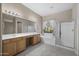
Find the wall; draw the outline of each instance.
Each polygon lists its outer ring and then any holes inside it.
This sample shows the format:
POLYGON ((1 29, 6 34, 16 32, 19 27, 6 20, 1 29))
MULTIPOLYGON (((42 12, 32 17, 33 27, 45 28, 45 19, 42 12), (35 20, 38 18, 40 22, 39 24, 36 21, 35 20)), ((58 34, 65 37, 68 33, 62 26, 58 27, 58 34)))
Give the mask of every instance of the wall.
POLYGON ((73 11, 72 14, 72 19, 74 20, 75 24, 75 31, 74 29, 75 35, 75 39, 74 37, 75 41, 75 52, 78 56, 79 54, 79 4, 74 4, 72 11, 73 11))
POLYGON ((75 33, 74 37, 75 41, 75 52, 77 55, 77 37, 76 32, 77 34, 76 30, 77 32, 77 25, 76 21, 77 15, 76 17, 77 13, 77 8, 76 3, 73 7, 72 12, 72 19, 73 19, 75 23, 74 28, 74 33, 75 33))
POLYGON ((77 35, 78 43, 78 56, 79 54, 79 3, 78 5, 78 11, 77 18, 78 16, 77 20, 78 24, 77 22, 77 30, 78 32, 77 33, 78 37, 77 35))
POLYGON ((45 16, 42 18, 45 20, 53 19, 59 21, 63 21, 61 22, 66 21, 71 21, 72 19, 72 10, 71 9, 69 10, 57 13, 51 15, 45 16))
POLYGON ((77 34, 77 53, 79 57, 79 4, 77 4, 77 21, 76 19, 77 25, 77 32, 76 30, 77 34))
POLYGON ((10 4, 5 3, 3 4, 2 5, 2 11, 5 12, 5 10, 17 13, 21 16, 20 17, 25 19, 28 20, 32 21, 36 23, 36 26, 37 30, 36 31, 40 33, 41 33, 41 26, 39 26, 40 24, 40 20, 43 18, 28 8, 21 4, 17 3, 8 3, 10 4))
POLYGON ((1 56, 2 48, 2 44, 1 40, 2 38, 1 39, 2 31, 2 17, 1 10, 2 12, 1 5, 0 3, 0 54, 1 56))

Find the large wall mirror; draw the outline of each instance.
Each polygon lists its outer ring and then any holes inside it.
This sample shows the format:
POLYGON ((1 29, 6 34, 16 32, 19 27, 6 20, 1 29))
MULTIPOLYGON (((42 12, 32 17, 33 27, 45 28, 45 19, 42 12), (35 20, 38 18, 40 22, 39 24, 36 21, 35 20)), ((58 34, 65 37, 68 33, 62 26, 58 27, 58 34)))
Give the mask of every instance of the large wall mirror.
POLYGON ((30 32, 35 32, 35 22, 34 22, 27 20, 23 20, 23 33, 30 32))
POLYGON ((35 23, 31 21, 28 21, 28 32, 35 32, 35 23))
POLYGON ((24 19, 18 17, 10 16, 12 15, 2 14, 3 15, 2 19, 3 19, 2 23, 3 21, 3 34, 8 34, 21 33, 34 32, 35 32, 35 22, 24 19))
POLYGON ((3 16, 2 15, 3 23, 3 34, 11 34, 15 33, 14 28, 14 17, 10 16, 11 15, 2 14, 3 16))

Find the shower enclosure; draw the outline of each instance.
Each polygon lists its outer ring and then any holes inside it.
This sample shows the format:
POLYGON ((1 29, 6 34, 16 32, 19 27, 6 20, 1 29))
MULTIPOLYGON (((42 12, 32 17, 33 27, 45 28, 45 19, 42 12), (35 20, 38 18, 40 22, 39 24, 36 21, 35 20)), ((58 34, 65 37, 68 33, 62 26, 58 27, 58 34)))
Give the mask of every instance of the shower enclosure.
POLYGON ((43 30, 44 40, 43 38, 44 43, 49 44, 55 46, 59 46, 71 49, 74 48, 74 23, 72 22, 59 22, 55 20, 46 20, 44 21, 43 22, 43 30), (50 31, 51 29, 52 31, 53 32, 50 31), (68 34, 69 34, 69 35, 68 36, 68 34))
POLYGON ((57 30, 58 32, 57 25, 57 24, 55 20, 47 20, 43 21, 43 28, 44 40, 43 38, 44 43, 45 43, 55 46, 56 44, 57 38, 56 34, 57 36, 58 34, 57 30))

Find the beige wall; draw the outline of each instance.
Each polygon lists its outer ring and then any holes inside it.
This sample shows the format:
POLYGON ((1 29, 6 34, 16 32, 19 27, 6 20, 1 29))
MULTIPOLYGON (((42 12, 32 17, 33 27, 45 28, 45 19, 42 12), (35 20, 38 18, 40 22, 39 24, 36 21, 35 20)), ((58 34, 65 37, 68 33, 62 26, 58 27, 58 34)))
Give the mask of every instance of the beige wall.
POLYGON ((75 52, 78 56, 79 54, 79 4, 74 4, 72 11, 73 11, 72 14, 72 19, 74 19, 75 25, 75 29, 74 34, 75 32, 75 39, 74 37, 75 41, 75 52))
POLYGON ((1 3, 0 6, 0 54, 1 56, 2 48, 2 41, 1 43, 2 39, 1 41, 2 37, 1 39, 2 31, 1 32, 2 29, 2 25, 1 27, 2 23, 2 18, 1 13, 2 9, 1 8, 1 3))
POLYGON ((0 39, 1 37, 1 25, 2 21, 1 16, 1 3, 0 6, 0 39))
POLYGON ((63 21, 61 22, 66 21, 71 21, 72 19, 72 9, 69 10, 57 13, 51 15, 45 16, 42 18, 45 20, 49 20, 54 19, 52 20, 63 21))
POLYGON ((38 21, 36 20, 41 18, 41 16, 39 16, 39 15, 35 13, 31 10, 23 5, 18 3, 18 4, 13 3, 9 3, 7 4, 2 4, 2 11, 4 12, 6 10, 16 13, 20 14, 20 17, 22 17, 28 20, 34 21, 38 21))
POLYGON ((77 20, 76 18, 77 28, 76 27, 77 31, 76 30, 77 36, 76 35, 77 38, 77 53, 79 57, 79 4, 77 4, 77 20))
POLYGON ((35 31, 40 32, 41 32, 40 20, 43 18, 28 8, 21 4, 16 3, 12 3, 4 4, 6 3, 2 4, 2 11, 5 12, 5 10, 6 10, 17 13, 21 16, 20 17, 25 19, 28 20, 35 22, 36 26, 36 28, 37 30, 35 31))
POLYGON ((74 34, 75 44, 75 52, 77 55, 77 34, 76 36, 77 32, 76 33, 77 29, 77 25, 76 21, 77 15, 76 17, 77 12, 77 8, 76 3, 73 7, 72 12, 72 19, 73 19, 75 23, 74 28, 74 32, 75 36, 74 34))

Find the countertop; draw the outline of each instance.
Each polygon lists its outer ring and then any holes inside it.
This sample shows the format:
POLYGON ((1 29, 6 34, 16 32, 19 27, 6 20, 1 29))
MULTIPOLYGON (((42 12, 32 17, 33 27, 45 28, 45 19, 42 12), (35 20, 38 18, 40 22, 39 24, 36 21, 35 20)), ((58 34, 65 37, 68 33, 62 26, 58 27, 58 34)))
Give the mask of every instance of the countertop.
POLYGON ((4 40, 14 38, 26 36, 36 35, 40 33, 32 32, 34 33, 22 33, 14 34, 10 34, 2 35, 2 40, 4 40))

